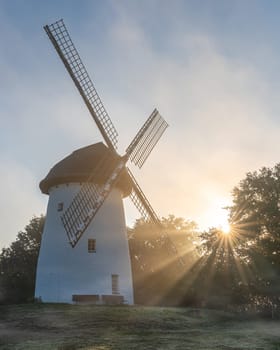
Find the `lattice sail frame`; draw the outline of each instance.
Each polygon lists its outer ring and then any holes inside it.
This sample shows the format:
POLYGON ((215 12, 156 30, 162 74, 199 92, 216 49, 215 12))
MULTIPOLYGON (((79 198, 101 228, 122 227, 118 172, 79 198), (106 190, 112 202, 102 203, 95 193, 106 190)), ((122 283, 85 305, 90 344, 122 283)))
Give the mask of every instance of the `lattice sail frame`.
MULTIPOLYGON (((105 178, 105 183, 101 187, 91 183, 91 176, 82 186, 80 190, 64 213, 61 217, 62 222, 66 231, 69 241, 72 247, 75 246, 102 205, 122 172, 125 168, 125 165, 131 154, 135 154, 137 157, 137 150, 143 149, 138 147, 141 142, 143 145, 143 136, 150 132, 149 131, 154 123, 154 119, 160 120, 163 123, 167 124, 157 111, 154 111, 137 134, 129 146, 125 155, 118 160, 116 159, 114 164, 110 165, 114 168, 111 174, 107 175, 108 163, 106 157, 100 161, 97 167, 98 171, 98 176, 105 178)), ((154 211, 136 181, 131 172, 128 169, 128 174, 130 178, 133 188, 130 198, 131 198, 136 207, 144 218, 146 220, 152 219, 154 223, 158 223, 159 221, 154 211)), ((156 133, 154 137, 158 137, 158 133, 156 133)))
POLYGON ((158 231, 159 232, 159 236, 161 240, 165 240, 168 244, 166 245, 167 251, 169 255, 175 255, 177 258, 178 265, 181 267, 185 265, 185 262, 183 258, 179 256, 178 250, 170 237, 164 229, 158 217, 140 187, 130 170, 127 168, 128 173, 132 181, 132 190, 130 196, 131 200, 142 216, 143 219, 147 222, 153 223, 158 231))
POLYGON ((69 206, 61 217, 62 222, 66 231, 69 241, 72 247, 75 246, 98 211, 111 191, 114 185, 117 181, 121 172, 124 171, 126 160, 120 158, 116 163, 116 165, 112 173, 108 177, 104 185, 101 186, 91 183, 89 178, 88 182, 84 183, 78 193, 74 198, 69 206))
POLYGON ((141 168, 151 152, 168 126, 168 125, 156 109, 155 109, 142 127, 133 140, 130 145, 126 150, 126 152, 129 156, 131 161, 140 168, 141 168))
POLYGON ((46 25, 44 28, 66 68, 75 84, 85 103, 89 111, 96 123, 106 143, 110 149, 117 150, 118 134, 96 90, 78 53, 74 45, 62 19, 50 25, 46 25))
POLYGON ((130 198, 133 203, 140 213, 143 219, 147 222, 151 222, 159 226, 160 222, 160 221, 158 217, 140 187, 136 180, 131 171, 127 168, 127 171, 130 177, 132 185, 132 190, 130 194, 130 198))
MULTIPOLYGON (((141 168, 149 155, 168 125, 155 109, 146 122, 137 134, 128 148, 125 156, 116 160, 115 168, 107 178, 103 186, 99 186, 92 183, 90 178, 82 186, 80 190, 62 216, 61 219, 67 233, 70 244, 74 247, 107 197, 122 171, 125 169, 125 165, 129 157, 133 163, 141 168)), ((72 79, 97 125, 106 143, 110 149, 116 153, 117 145, 117 138, 118 134, 84 66, 62 19, 52 24, 44 27, 45 30, 72 79)), ((146 221, 151 221, 159 226, 160 222, 143 192, 130 171, 129 174, 133 187, 130 197, 134 204, 146 221)), ((106 173, 106 160, 100 163, 100 174, 106 173)))

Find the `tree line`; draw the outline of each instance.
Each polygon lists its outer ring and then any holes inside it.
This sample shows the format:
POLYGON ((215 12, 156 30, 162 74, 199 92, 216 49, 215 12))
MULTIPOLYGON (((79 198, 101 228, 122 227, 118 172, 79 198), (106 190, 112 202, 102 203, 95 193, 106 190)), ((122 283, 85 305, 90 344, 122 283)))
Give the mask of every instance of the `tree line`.
MULTIPOLYGON (((164 229, 160 232, 151 224, 138 219, 133 227, 128 229, 128 237, 132 268, 136 304, 151 305, 169 305, 202 307, 229 308, 236 310, 255 310, 266 313, 279 314, 280 302, 280 164, 276 164, 273 168, 264 167, 257 171, 248 173, 232 191, 233 205, 227 209, 231 228, 230 234, 226 235, 218 228, 211 228, 200 233, 195 222, 171 215, 161 220, 164 229)), ((16 303, 33 301, 36 266, 45 217, 33 217, 23 231, 19 232, 15 241, 7 248, 2 249, 0 256, 0 303, 16 303)))

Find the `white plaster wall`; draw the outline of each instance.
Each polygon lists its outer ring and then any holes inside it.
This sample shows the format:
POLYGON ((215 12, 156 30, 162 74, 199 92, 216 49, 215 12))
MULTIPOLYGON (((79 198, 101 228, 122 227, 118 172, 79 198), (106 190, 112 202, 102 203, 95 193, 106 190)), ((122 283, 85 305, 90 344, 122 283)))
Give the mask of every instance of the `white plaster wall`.
POLYGON ((67 185, 60 185, 50 189, 48 208, 38 261, 36 278, 35 297, 40 298, 45 302, 64 302, 71 303, 73 294, 101 294, 112 295, 111 274, 119 274, 119 285, 120 293, 128 304, 133 304, 133 290, 130 260, 122 197, 121 192, 114 188, 77 244, 73 249, 69 243, 67 235, 60 218, 63 212, 57 211, 58 203, 63 202, 65 211, 80 188, 79 184, 72 183, 67 185), (96 239, 96 253, 88 253, 88 238, 96 239))

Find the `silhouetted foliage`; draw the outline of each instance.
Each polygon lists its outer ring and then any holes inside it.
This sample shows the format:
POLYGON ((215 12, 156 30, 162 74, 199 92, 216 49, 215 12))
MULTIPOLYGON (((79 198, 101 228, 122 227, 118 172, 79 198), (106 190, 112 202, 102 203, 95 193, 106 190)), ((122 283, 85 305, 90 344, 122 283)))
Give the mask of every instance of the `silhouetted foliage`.
POLYGON ((0 303, 18 303, 32 301, 34 296, 35 277, 37 261, 43 228, 44 222, 44 216, 33 217, 25 228, 25 230, 19 232, 15 241, 11 243, 10 247, 2 249, 0 256, 0 303))
POLYGON ((258 171, 248 174, 233 190, 233 204, 229 209, 229 219, 231 227, 231 233, 227 236, 217 229, 210 229, 200 235, 201 241, 200 249, 201 257, 192 273, 197 276, 193 284, 193 288, 198 299, 203 300, 208 307, 213 303, 216 307, 220 304, 221 306, 238 305, 244 307, 249 307, 270 313, 280 302, 280 189, 280 163, 273 168, 263 168, 258 171))
POLYGON ((198 257, 195 247, 197 239, 197 225, 192 221, 186 221, 171 215, 167 218, 163 218, 161 221, 163 229, 159 231, 154 225, 138 220, 133 228, 129 230, 129 243, 132 267, 135 303, 155 305, 156 304, 177 304, 181 296, 177 295, 176 286, 178 282, 198 257))
POLYGON ((229 305, 237 303, 247 303, 246 293, 243 293, 243 274, 239 272, 246 266, 246 262, 241 260, 236 249, 236 242, 231 234, 227 235, 221 230, 216 228, 212 228, 200 234, 201 243, 199 247, 200 255, 200 259, 190 273, 195 276, 192 287, 200 304, 208 307, 223 308, 229 305))
POLYGON ((248 269, 246 276, 251 287, 251 297, 256 299, 269 297, 271 302, 280 304, 280 198, 280 163, 271 168, 264 167, 258 171, 252 173, 248 173, 245 179, 240 182, 238 186, 233 189, 233 205, 230 209, 230 219, 233 229, 233 233, 237 238, 239 243, 237 247, 239 256, 247 263, 248 269))

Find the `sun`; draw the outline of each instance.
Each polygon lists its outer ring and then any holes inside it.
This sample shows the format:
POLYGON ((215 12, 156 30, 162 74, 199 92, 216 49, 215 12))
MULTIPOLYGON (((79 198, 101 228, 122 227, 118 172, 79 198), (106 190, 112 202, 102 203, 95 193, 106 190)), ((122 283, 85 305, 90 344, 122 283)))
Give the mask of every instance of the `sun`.
POLYGON ((224 223, 220 225, 221 230, 224 235, 229 235, 231 232, 231 227, 229 223, 228 222, 224 222, 224 223))
POLYGON ((222 213, 219 214, 221 215, 217 215, 216 220, 217 224, 216 226, 222 233, 222 234, 226 235, 230 235, 231 231, 231 226, 229 222, 228 221, 228 217, 226 212, 225 211, 222 213))
POLYGON ((228 211, 226 208, 230 204, 221 198, 217 197, 217 198, 212 199, 211 206, 210 204, 208 210, 206 210, 202 218, 202 221, 206 224, 202 225, 209 228, 210 227, 219 229, 223 234, 228 235, 231 233, 231 227, 228 221, 228 211))

